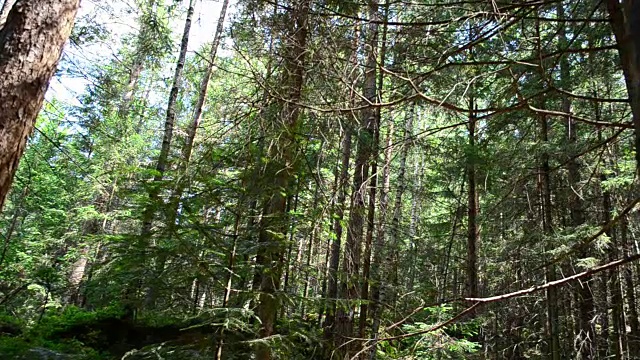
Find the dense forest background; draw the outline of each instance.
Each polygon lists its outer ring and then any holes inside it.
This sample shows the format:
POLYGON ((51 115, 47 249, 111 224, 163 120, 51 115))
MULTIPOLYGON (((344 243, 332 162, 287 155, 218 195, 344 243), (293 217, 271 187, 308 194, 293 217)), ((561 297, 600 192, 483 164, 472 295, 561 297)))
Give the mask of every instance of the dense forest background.
MULTIPOLYGON (((209 0, 85 0, 0 216, 0 357, 8 359, 534 359, 640 359, 639 264, 640 56, 640 1, 487 0, 221 0, 214 7, 209 0)), ((5 19, 13 1, 5 0, 0 19, 5 19)))

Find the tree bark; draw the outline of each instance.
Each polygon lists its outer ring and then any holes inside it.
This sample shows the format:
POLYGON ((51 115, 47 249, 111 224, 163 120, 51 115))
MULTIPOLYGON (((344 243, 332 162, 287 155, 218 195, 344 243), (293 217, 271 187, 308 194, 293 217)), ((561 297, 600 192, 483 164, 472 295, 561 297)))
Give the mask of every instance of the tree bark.
MULTIPOLYGON (((393 131, 393 123, 391 123, 387 137, 384 155, 385 161, 382 173, 382 183, 379 206, 380 220, 376 228, 376 239, 374 247, 374 252, 372 272, 371 307, 372 326, 371 330, 373 341, 368 357, 371 359, 375 358, 376 342, 375 340, 378 336, 378 332, 381 319, 381 299, 383 302, 386 288, 382 274, 384 263, 389 263, 389 261, 382 262, 389 259, 388 252, 389 250, 385 249, 386 237, 386 221, 388 210, 389 195, 391 172, 391 164, 393 149, 392 143, 393 131)), ((364 333, 361 329, 361 337, 364 337, 364 333)), ((391 251, 396 251, 392 247, 391 251)))
MULTIPOLYGON (((547 149, 549 144, 549 125, 547 116, 543 115, 540 118, 540 140, 545 146, 545 150, 542 155, 540 161, 539 187, 540 197, 540 215, 542 222, 542 229, 546 239, 544 248, 545 252, 553 251, 553 244, 549 244, 551 238, 553 234, 553 225, 551 187, 551 172, 549 162, 549 154, 547 149)), ((551 360, 561 360, 561 348, 559 334, 559 320, 558 289, 554 288, 549 288, 546 292, 547 327, 548 337, 548 355, 551 360)), ((540 20, 536 19, 535 24, 536 38, 537 36, 536 47, 540 61, 540 69, 544 69, 542 57, 543 50, 540 20)), ((556 265, 552 264, 546 269, 545 273, 546 281, 551 282, 557 279, 556 265)))
POLYGON ((200 125, 204 105, 206 101, 209 84, 212 76, 217 54, 217 50, 222 37, 229 0, 224 0, 220 12, 218 22, 212 43, 208 61, 207 62, 205 73, 200 84, 197 103, 196 103, 192 117, 187 129, 187 136, 181 152, 181 158, 178 167, 178 181, 171 195, 167 219, 168 224, 173 224, 176 222, 178 210, 183 193, 186 186, 186 181, 183 176, 186 172, 189 166, 198 129, 200 125))
POLYGON ((607 0, 607 6, 610 21, 616 41, 631 107, 635 134, 635 144, 636 174, 640 177, 640 1, 634 0, 607 0))
POLYGON ((9 12, 16 1, 17 0, 4 0, 3 3, 2 7, 0 9, 0 28, 3 26, 7 18, 9 12))
POLYGON ((79 4, 79 0, 18 0, 10 11, 6 22, 0 31, 0 213, 29 137, 34 129, 36 119, 44 100, 45 93, 59 61, 63 47, 71 32, 74 20, 79 4))
POLYGON ((397 179, 398 187, 395 194, 391 223, 388 249, 384 248, 386 233, 386 224, 384 220, 387 212, 388 194, 390 186, 390 176, 391 160, 393 148, 390 135, 387 141, 385 155, 386 162, 384 172, 383 185, 384 198, 381 196, 380 206, 381 220, 379 224, 375 250, 376 254, 374 258, 375 269, 374 274, 374 286, 372 292, 372 335, 373 341, 371 345, 371 359, 375 359, 377 342, 381 320, 382 306, 388 296, 392 303, 396 298, 396 286, 398 286, 398 258, 397 254, 400 238, 400 221, 402 210, 402 201, 406 186, 406 180, 405 175, 409 146, 406 142, 412 134, 415 104, 409 104, 402 141, 401 149, 400 167, 397 179), (385 263, 390 265, 392 269, 386 269, 386 275, 383 277, 383 258, 385 263))

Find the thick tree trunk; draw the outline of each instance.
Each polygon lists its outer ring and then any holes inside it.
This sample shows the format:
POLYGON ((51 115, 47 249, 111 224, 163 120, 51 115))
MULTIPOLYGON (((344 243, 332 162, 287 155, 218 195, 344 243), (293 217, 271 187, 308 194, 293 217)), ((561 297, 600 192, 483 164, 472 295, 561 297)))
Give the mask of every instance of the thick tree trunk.
POLYGON ((3 205, 28 139, 34 128, 36 119, 42 105, 49 82, 54 73, 62 52, 63 47, 70 34, 79 4, 79 0, 18 0, 10 11, 6 22, 0 31, 0 211, 2 211, 3 205))
POLYGON ((607 0, 607 6, 613 31, 617 44, 626 85, 631 105, 635 135, 636 174, 640 175, 640 1, 634 0, 607 0))

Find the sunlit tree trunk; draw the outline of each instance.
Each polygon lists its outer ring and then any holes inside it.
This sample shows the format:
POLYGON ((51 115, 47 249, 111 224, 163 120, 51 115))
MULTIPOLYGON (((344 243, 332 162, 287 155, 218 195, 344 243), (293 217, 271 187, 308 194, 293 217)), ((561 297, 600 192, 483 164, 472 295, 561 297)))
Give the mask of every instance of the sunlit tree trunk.
MULTIPOLYGON (((176 109, 178 97, 183 79, 183 71, 185 63, 194 8, 196 0, 190 0, 188 7, 177 63, 175 69, 167 107, 162 143, 159 156, 155 166, 155 172, 149 193, 149 201, 143 212, 142 221, 141 237, 143 241, 147 241, 151 234, 153 222, 158 204, 162 181, 168 164, 171 145, 176 117, 176 109)), ((145 305, 154 308, 157 295, 157 279, 163 270, 166 257, 162 254, 156 259, 155 270, 155 276, 148 287, 145 299, 145 305)), ((167 223, 169 229, 173 229, 173 223, 167 223)))
POLYGON ((183 71, 185 63, 194 8, 196 0, 190 0, 187 12, 177 63, 175 69, 167 107, 164 129, 160 153, 155 166, 156 173, 154 174, 152 188, 149 193, 149 203, 146 207, 143 214, 142 227, 141 233, 143 237, 150 236, 153 219, 157 205, 156 202, 160 191, 159 184, 163 179, 167 167, 176 117, 176 109, 178 97, 183 79, 183 71))
POLYGON ((17 0, 4 0, 1 8, 0 9, 0 28, 3 26, 7 18, 9 12, 16 1, 17 0))
POLYGON ((54 73, 61 55, 63 47, 70 34, 79 4, 79 0, 18 0, 9 13, 5 24, 0 31, 0 207, 1 211, 29 137, 34 129, 36 119, 42 105, 49 82, 54 73))
MULTIPOLYGON (((222 38, 227 9, 229 4, 229 0, 223 0, 214 37, 211 47, 204 76, 202 77, 199 89, 198 99, 193 112, 192 118, 187 130, 187 137, 182 152, 181 172, 184 172, 188 166, 192 155, 195 138, 199 127, 204 106, 206 101, 209 84, 213 73, 213 69, 215 65, 218 49, 222 38)), ((180 185, 172 197, 180 199, 184 187, 180 185)))

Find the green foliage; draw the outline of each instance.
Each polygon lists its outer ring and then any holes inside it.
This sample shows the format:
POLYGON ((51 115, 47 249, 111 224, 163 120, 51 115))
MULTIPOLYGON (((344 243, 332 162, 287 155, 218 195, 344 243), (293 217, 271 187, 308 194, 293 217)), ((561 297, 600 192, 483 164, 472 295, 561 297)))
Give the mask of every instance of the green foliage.
POLYGON ((435 326, 451 318, 454 309, 450 305, 425 309, 423 313, 427 322, 415 322, 401 326, 405 333, 420 333, 422 334, 396 341, 379 341, 377 348, 377 355, 382 359, 399 359, 406 360, 429 359, 460 359, 469 358, 481 348, 477 340, 480 322, 476 321, 462 324, 454 324, 442 329, 431 331, 435 326))

